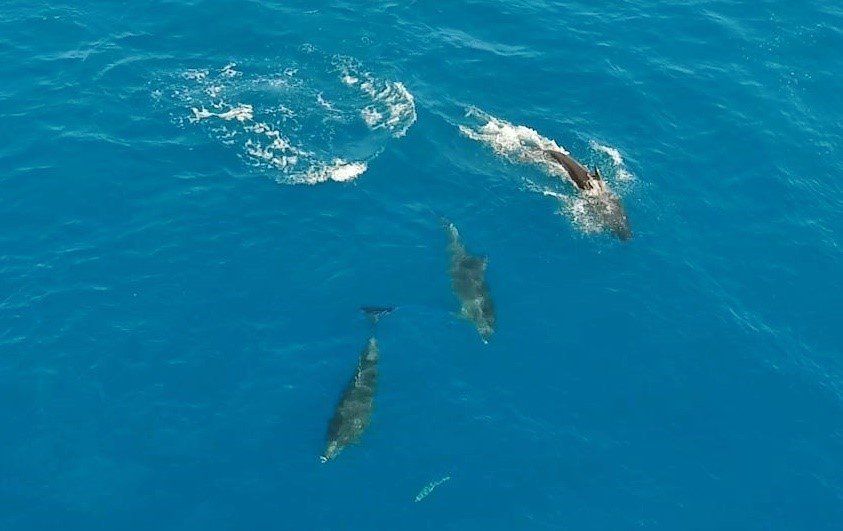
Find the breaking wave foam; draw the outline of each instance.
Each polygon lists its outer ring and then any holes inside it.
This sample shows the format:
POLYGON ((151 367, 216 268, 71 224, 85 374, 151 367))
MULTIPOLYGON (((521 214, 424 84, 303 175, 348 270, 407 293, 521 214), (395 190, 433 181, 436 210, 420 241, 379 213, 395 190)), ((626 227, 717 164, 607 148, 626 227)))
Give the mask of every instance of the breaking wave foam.
POLYGON ((368 72, 354 59, 337 56, 327 59, 311 47, 304 49, 305 61, 268 73, 252 73, 230 63, 218 69, 190 69, 180 73, 180 81, 168 91, 178 108, 171 113, 174 122, 181 126, 199 125, 215 140, 238 149, 238 155, 250 164, 271 171, 279 182, 294 184, 315 184, 329 181, 352 182, 366 171, 371 160, 378 156, 389 139, 404 136, 416 119, 414 98, 402 83, 381 80, 368 72))
POLYGON ((341 159, 336 159, 331 163, 321 167, 312 167, 308 172, 306 176, 307 184, 314 184, 327 181, 345 182, 354 180, 361 175, 367 170, 367 165, 363 162, 347 162, 341 159))

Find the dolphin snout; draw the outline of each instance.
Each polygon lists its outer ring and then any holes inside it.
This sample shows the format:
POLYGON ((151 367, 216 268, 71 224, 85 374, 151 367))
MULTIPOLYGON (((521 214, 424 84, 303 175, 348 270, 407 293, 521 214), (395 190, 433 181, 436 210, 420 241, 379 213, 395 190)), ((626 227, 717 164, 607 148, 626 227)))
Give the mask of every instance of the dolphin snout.
POLYGON ((323 455, 319 457, 321 463, 325 463, 335 458, 339 454, 341 449, 336 441, 331 441, 328 445, 323 455))

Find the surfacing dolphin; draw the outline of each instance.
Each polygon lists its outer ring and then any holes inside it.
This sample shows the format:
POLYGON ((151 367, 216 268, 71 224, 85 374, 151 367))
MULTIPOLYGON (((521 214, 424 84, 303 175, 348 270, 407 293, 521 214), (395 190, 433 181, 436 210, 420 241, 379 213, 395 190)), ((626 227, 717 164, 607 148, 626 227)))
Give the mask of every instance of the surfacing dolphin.
POLYGON ((395 308, 387 307, 362 307, 362 311, 367 314, 372 324, 371 335, 359 359, 355 373, 347 385, 339 401, 329 425, 326 438, 326 448, 319 460, 324 463, 337 457, 346 446, 358 442, 369 423, 372 414, 377 377, 377 366, 379 355, 378 343, 374 335, 377 322, 380 318, 392 312, 395 308))
POLYGON ((617 195, 609 189, 596 167, 591 173, 581 164, 568 155, 560 151, 547 149, 542 152, 563 167, 576 187, 582 191, 588 206, 603 226, 607 228, 621 240, 626 241, 632 238, 632 234, 627 215, 617 195))
POLYGON ((473 323, 486 344, 494 332, 495 322, 495 311, 485 276, 487 265, 487 259, 469 254, 461 240, 456 226, 449 221, 443 220, 449 235, 450 267, 453 289, 461 303, 461 316, 467 319, 473 323))

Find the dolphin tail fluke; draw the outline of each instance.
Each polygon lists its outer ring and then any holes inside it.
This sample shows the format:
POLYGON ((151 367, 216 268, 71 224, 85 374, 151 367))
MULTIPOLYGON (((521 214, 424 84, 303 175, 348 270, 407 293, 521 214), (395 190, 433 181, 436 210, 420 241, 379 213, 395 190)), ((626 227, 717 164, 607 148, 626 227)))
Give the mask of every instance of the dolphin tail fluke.
POLYGON ((366 306, 365 306, 359 308, 370 320, 373 326, 379 321, 379 319, 391 313, 395 310, 395 307, 366 306))

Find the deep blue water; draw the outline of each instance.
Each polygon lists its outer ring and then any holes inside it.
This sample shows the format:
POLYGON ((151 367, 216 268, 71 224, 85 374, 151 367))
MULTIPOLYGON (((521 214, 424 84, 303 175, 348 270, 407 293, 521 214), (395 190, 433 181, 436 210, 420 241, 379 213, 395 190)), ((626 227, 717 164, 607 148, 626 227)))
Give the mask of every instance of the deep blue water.
POLYGON ((258 1, 40 2, 5 0, 0 8, 0 224, 0 530, 481 529, 705 529, 843 529, 843 344, 841 290, 843 219, 843 7, 832 1, 559 2, 536 0, 445 2, 258 1), (558 143, 582 160, 600 166, 627 208, 635 237, 623 244, 578 218, 573 188, 500 147, 516 131, 558 143), (382 360, 374 420, 361 441, 329 464, 319 464, 328 420, 368 335, 368 324, 356 308, 366 304, 399 306, 378 327, 382 360), (470 251, 489 257, 488 279, 497 310, 497 332, 487 346, 456 312, 441 215, 455 221, 470 251), (418 504, 412 500, 426 484, 449 474, 450 479, 418 504), (486 138, 477 132, 491 123, 502 134, 486 138))

